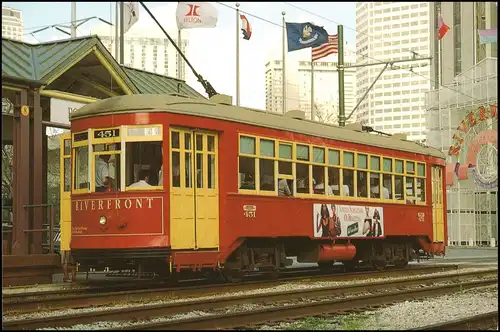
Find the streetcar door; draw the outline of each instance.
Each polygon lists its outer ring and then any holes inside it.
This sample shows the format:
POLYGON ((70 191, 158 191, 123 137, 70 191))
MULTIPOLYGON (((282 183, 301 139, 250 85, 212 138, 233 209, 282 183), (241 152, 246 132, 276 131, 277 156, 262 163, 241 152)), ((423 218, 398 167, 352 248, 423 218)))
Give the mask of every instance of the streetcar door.
POLYGON ((444 242, 444 222, 443 199, 444 194, 442 184, 443 180, 442 176, 443 172, 441 167, 432 166, 432 171, 431 179, 432 183, 432 213, 433 235, 433 242, 444 242))
POLYGON ((60 250, 70 250, 71 230, 71 152, 71 133, 65 133, 60 136, 60 224, 60 250))
POLYGON ((170 129, 170 163, 169 167, 170 185, 170 236, 172 249, 218 249, 219 235, 219 226, 217 164, 217 135, 213 133, 205 133, 182 129, 170 129))

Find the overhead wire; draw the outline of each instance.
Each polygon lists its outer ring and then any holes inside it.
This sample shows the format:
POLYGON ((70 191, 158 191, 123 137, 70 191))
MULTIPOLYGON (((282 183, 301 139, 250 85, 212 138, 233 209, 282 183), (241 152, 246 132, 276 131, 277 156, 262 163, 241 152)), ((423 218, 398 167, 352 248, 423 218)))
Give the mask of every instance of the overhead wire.
MULTIPOLYGON (((401 68, 401 66, 391 66, 391 70, 405 70, 420 77, 425 79, 434 84, 439 83, 432 79, 417 73, 411 69, 424 66, 413 66, 409 69, 401 68)), ((340 23, 327 18, 292 4, 285 2, 284 3, 295 8, 303 11, 307 13, 318 17, 336 24, 340 24, 340 23)), ((283 28, 283 24, 278 24, 254 14, 239 9, 239 11, 250 16, 278 27, 283 28)), ((364 57, 379 62, 383 64, 391 61, 384 60, 380 60, 357 51, 352 49, 346 48, 347 50, 364 57)), ((446 85, 437 84, 441 87, 463 95, 476 101, 481 101, 473 97, 451 87, 446 85)), ((233 10, 236 10, 236 8, 221 2, 216 2, 219 4, 233 10)), ((356 29, 343 25, 345 27, 356 32, 358 32, 356 29)), ((411 50, 408 50, 412 53, 419 54, 411 50)), ((377 39, 370 35, 367 36, 377 39)), ((404 48, 399 47, 400 51, 404 48)), ((424 61, 424 59, 421 60, 424 61)))

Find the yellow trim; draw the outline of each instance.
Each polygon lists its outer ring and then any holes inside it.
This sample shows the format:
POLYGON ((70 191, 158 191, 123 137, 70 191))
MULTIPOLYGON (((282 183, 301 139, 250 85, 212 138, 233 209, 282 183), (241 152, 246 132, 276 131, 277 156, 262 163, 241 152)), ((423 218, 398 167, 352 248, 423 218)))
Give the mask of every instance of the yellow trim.
POLYGON ((277 186, 278 179, 283 178, 293 180, 294 187, 293 192, 294 197, 303 198, 342 199, 356 201, 380 203, 406 204, 406 199, 411 197, 406 195, 406 178, 409 177, 413 178, 415 195, 410 198, 415 199, 415 205, 426 205, 426 202, 417 201, 416 190, 416 178, 426 179, 426 177, 417 175, 418 165, 424 165, 425 168, 427 163, 404 158, 394 158, 383 155, 342 149, 299 142, 294 142, 266 137, 262 137, 251 134, 238 133, 238 192, 242 194, 249 194, 269 196, 273 196, 278 194, 277 186), (312 172, 313 166, 324 167, 324 180, 325 184, 329 183, 328 171, 328 167, 339 169, 340 183, 340 195, 328 195, 325 187, 325 194, 315 194, 312 182, 312 172), (253 158, 255 162, 255 190, 239 189, 239 157, 244 157, 253 158), (276 191, 264 191, 260 190, 260 172, 259 159, 275 160, 275 171, 274 175, 276 184, 276 191), (301 163, 309 165, 309 181, 310 193, 297 193, 296 188, 297 183, 296 174, 296 163, 301 163), (260 155, 260 139, 275 141, 275 157, 270 157, 260 155), (367 197, 358 197, 357 188, 357 179, 359 171, 366 172, 367 178, 367 197), (344 169, 353 171, 353 193, 349 196, 344 195, 343 188, 344 169), (240 141, 242 136, 255 139, 255 154, 240 153, 240 141), (391 175, 391 187, 392 199, 383 199, 383 178, 384 174, 391 175), (379 174, 379 198, 371 198, 371 174, 379 174), (403 200, 396 200, 395 195, 395 176, 402 176, 403 180, 403 200), (309 161, 302 160, 298 160, 296 151, 297 145, 309 146, 309 161), (278 166, 279 161, 292 162, 292 176, 279 173, 278 166), (292 150, 292 159, 279 158, 279 148, 280 144, 291 146, 292 150), (324 163, 314 162, 314 148, 322 148, 325 154, 324 163), (339 165, 330 165, 329 156, 329 151, 335 151, 339 152, 339 165), (344 162, 344 153, 353 153, 353 167, 343 166, 344 162), (367 160, 367 169, 358 169, 358 158, 360 154, 366 156, 367 160), (371 170, 371 157, 379 157, 379 170, 371 170), (401 160, 403 163, 403 173, 395 173, 395 160, 401 160), (414 174, 407 173, 406 162, 414 162, 414 174), (389 159, 391 162, 391 172, 384 171, 384 159, 389 159))
POLYGON ((19 91, 17 92, 23 91, 23 89, 15 87, 8 86, 2 85, 2 89, 10 90, 15 91, 19 91))
POLYGON ((49 85, 75 65, 91 53, 93 52, 93 48, 90 48, 74 60, 68 65, 66 66, 51 77, 51 79, 47 81, 47 86, 49 85))
POLYGON ((98 91, 103 93, 109 97, 121 96, 117 93, 98 83, 94 82, 86 77, 82 77, 78 79, 78 81, 87 85, 90 86, 98 91))
POLYGON ((70 101, 81 103, 91 103, 101 100, 99 99, 90 97, 86 97, 66 92, 63 92, 55 90, 41 90, 40 92, 41 96, 57 98, 60 99, 70 101))
POLYGON ((104 67, 105 67, 123 91, 128 95, 132 95, 133 94, 132 90, 128 87, 120 76, 119 76, 111 65, 103 55, 98 49, 94 47, 93 50, 96 56, 104 67))
POLYGON ((125 187, 125 191, 156 191, 163 190, 163 186, 137 186, 133 187, 127 186, 125 187))

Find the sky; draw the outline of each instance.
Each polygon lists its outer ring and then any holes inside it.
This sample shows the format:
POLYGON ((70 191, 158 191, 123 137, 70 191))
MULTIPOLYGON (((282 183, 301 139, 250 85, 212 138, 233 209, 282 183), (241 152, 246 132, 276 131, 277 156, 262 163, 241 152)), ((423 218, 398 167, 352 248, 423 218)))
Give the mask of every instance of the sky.
MULTIPOLYGON (((240 100, 242 106, 265 109, 265 64, 272 54, 277 60, 281 58, 282 41, 281 12, 286 11, 286 22, 310 22, 322 26, 331 34, 337 33, 337 24, 343 24, 345 39, 348 43, 348 49, 355 51, 355 2, 294 2, 293 5, 319 15, 313 15, 283 2, 240 2, 240 10, 248 13, 247 17, 252 27, 252 36, 249 41, 243 40, 240 31, 240 100), (262 20, 251 16, 259 16, 262 20)), ((214 2, 218 15, 217 27, 210 29, 189 29, 189 45, 187 57, 197 72, 210 82, 217 92, 232 96, 234 104, 236 96, 236 11, 214 2)), ((29 34, 38 28, 54 24, 68 24, 71 20, 71 2, 3 2, 2 5, 22 10, 25 33, 25 41, 35 43, 68 38, 68 36, 54 29, 48 29, 33 36, 29 34)), ((80 19, 95 16, 114 23, 115 19, 115 2, 77 2, 76 19, 80 19)), ((172 38, 176 37, 175 11, 177 6, 176 2, 144 2, 169 33, 173 32, 172 38)), ((146 29, 155 35, 162 35, 161 31, 144 9, 140 5, 139 20, 130 31, 146 29)), ((86 36, 98 30, 107 29, 111 32, 115 29, 107 26, 95 19, 84 24, 78 28, 77 36, 86 36)), ((310 49, 287 53, 287 63, 310 58, 310 49)), ((187 83, 205 95, 203 87, 188 70, 187 83)), ((235 2, 224 2, 234 8, 235 2)))

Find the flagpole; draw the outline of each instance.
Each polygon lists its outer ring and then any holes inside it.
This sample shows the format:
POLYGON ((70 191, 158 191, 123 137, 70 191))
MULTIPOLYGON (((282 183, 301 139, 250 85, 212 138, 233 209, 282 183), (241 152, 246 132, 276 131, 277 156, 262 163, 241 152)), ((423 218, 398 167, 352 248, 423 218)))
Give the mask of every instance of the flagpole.
POLYGON ((312 57, 312 50, 311 53, 311 120, 314 121, 315 121, 316 117, 315 116, 316 114, 314 106, 314 61, 312 57))
POLYGON ((284 10, 282 13, 283 18, 282 19, 283 28, 282 47, 282 71, 283 71, 282 75, 283 93, 282 92, 283 98, 283 109, 282 111, 284 115, 286 112, 286 104, 287 98, 286 100, 287 95, 286 90, 286 41, 286 26, 285 17, 286 13, 284 10))
POLYGON ((239 45, 239 29, 240 31, 239 24, 239 19, 240 21, 239 12, 239 8, 240 4, 236 2, 236 106, 240 106, 240 82, 239 73, 240 69, 239 64, 239 58, 240 54, 239 45))
POLYGON ((120 2, 120 64, 123 65, 124 63, 124 17, 124 2, 120 2))
MULTIPOLYGON (((177 77, 178 79, 182 79, 181 74, 181 61, 182 61, 179 51, 177 54, 177 77)), ((182 39, 181 32, 182 29, 178 28, 178 35, 177 42, 179 46, 179 47, 182 51, 181 37, 182 39)))
POLYGON ((119 2, 116 2, 115 5, 116 5, 115 12, 115 58, 118 62, 119 56, 119 2))

